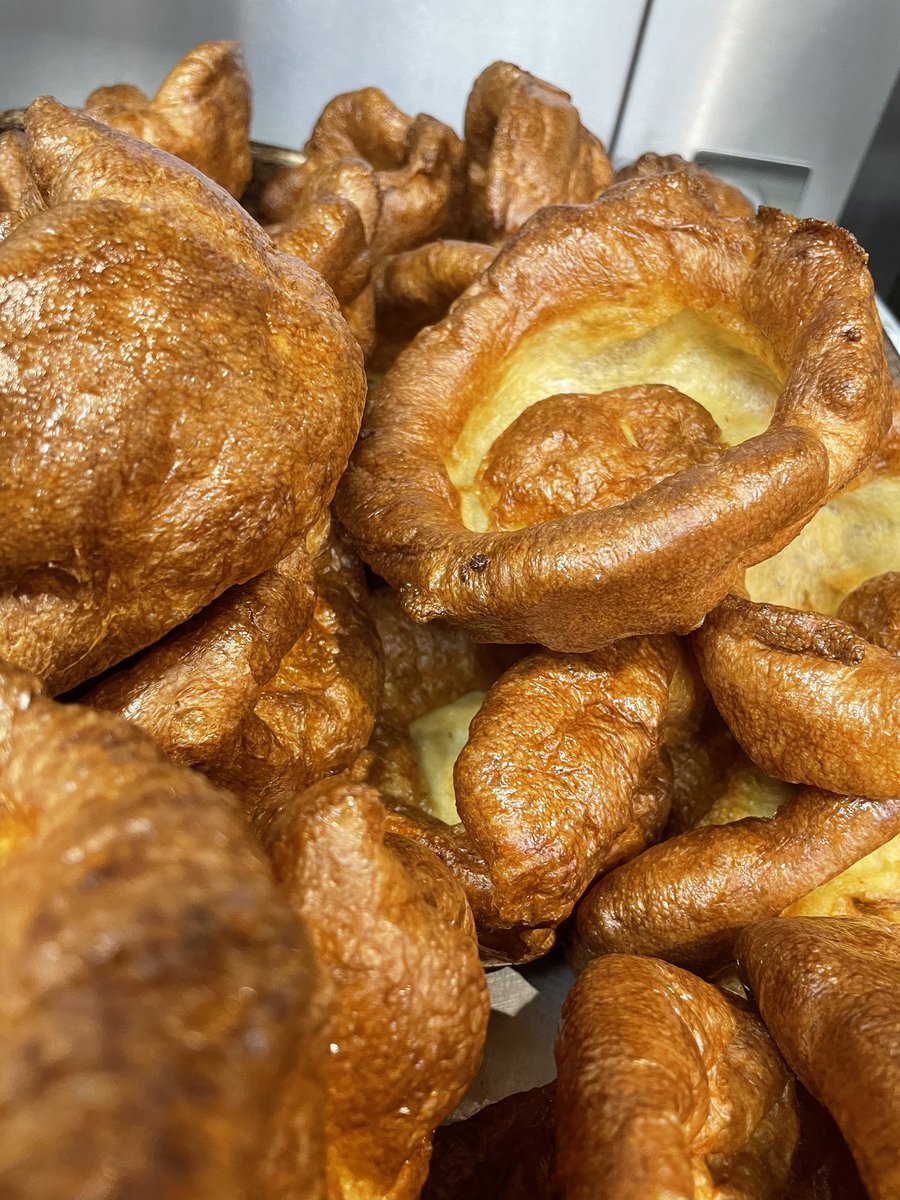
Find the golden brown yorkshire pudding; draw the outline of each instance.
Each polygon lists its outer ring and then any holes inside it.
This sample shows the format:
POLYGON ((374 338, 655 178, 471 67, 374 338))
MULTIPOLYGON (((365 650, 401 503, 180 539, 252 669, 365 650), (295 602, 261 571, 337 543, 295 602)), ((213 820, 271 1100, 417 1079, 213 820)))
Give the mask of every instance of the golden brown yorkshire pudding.
POLYGON ((369 751, 368 778, 389 803, 406 805, 426 811, 447 825, 458 821, 453 784, 453 764, 466 739, 469 723, 490 687, 515 658, 507 650, 471 642, 462 631, 439 623, 418 627, 406 617, 390 589, 381 588, 371 595, 371 610, 384 656, 384 686, 369 751))
POLYGON ((793 1080, 759 1019, 709 984, 661 961, 617 954, 589 964, 565 1002, 557 1041, 556 1148, 557 1183, 563 1200, 669 1200, 731 1200, 738 1197, 775 1198, 783 1195, 798 1137, 799 1127, 793 1080))
POLYGON ((373 277, 378 344, 372 364, 376 370, 385 371, 419 330, 445 316, 451 304, 472 284, 495 257, 496 249, 480 243, 443 239, 383 259, 377 266, 373 277))
POLYGON ((729 961, 738 932, 748 923, 778 914, 830 880, 836 882, 891 845, 900 831, 900 799, 872 800, 854 796, 840 796, 810 788, 800 790, 765 776, 740 755, 729 769, 721 794, 696 827, 649 848, 598 881, 585 896, 577 911, 573 960, 580 965, 594 955, 623 952, 654 955, 696 970, 707 971, 729 961))
POLYGON ((869 643, 841 620, 730 596, 711 613, 694 639, 704 677, 718 707, 741 746, 765 772, 786 780, 874 797, 900 797, 900 657, 869 643))
POLYGON ((300 545, 327 505, 355 437, 366 387, 359 349, 318 276, 295 258, 275 252, 268 237, 226 194, 161 152, 44 98, 25 115, 29 164, 38 203, 0 244, 0 309, 3 325, 5 423, 0 443, 0 653, 46 677, 51 691, 65 690, 158 639, 234 584, 246 582, 300 545))
POLYGON ((82 697, 85 703, 119 712, 146 731, 176 761, 201 768, 211 779, 239 793, 252 813, 269 813, 274 803, 351 764, 370 738, 381 689, 381 649, 367 610, 366 590, 359 562, 331 537, 316 556, 313 591, 306 550, 299 550, 246 585, 231 588, 213 604, 141 656, 137 662, 109 675, 82 697))
POLYGON ((268 231, 279 249, 297 256, 320 273, 335 293, 344 316, 366 355, 371 351, 375 334, 375 306, 371 278, 372 256, 369 242, 376 226, 381 203, 373 173, 361 163, 351 160, 323 164, 310 178, 291 214, 290 224, 270 226, 268 231))
POLYGON ((745 584, 750 600, 729 599, 711 614, 694 640, 707 682, 725 719, 752 758, 773 775, 840 791, 854 791, 871 796, 900 795, 900 754, 897 747, 900 724, 900 641, 896 631, 900 602, 900 588, 894 568, 900 567, 900 469, 896 424, 880 447, 872 464, 853 484, 831 500, 784 551, 748 571, 745 584))
POLYGON ((89 116, 109 126, 139 138, 187 162, 238 198, 242 194, 251 176, 252 165, 249 138, 250 108, 250 85, 239 43, 232 41, 217 41, 199 44, 176 64, 151 100, 135 85, 121 84, 98 88, 89 95, 84 107, 89 116))
MULTIPOLYGON (((784 916, 874 916, 900 923, 900 835, 854 864, 842 873, 795 902, 785 910, 784 916)), ((900 578, 895 571, 864 582, 848 596, 839 609, 839 615, 870 643, 900 653, 900 641, 897 634, 900 603, 900 578)))
POLYGON ((366 164, 374 174, 379 198, 378 221, 370 239, 375 256, 399 252, 457 230, 463 220, 465 185, 465 148, 455 133, 445 124, 423 113, 413 118, 398 109, 379 88, 368 87, 334 97, 321 113, 304 148, 307 161, 299 166, 275 170, 258 201, 261 218, 266 222, 293 222, 292 214, 302 202, 305 189, 322 165, 352 158, 366 164))
POLYGON ((765 921, 745 929, 738 943, 739 966, 753 991, 764 1020, 785 1058, 807 1088, 827 1106, 846 1138, 872 1200, 893 1200, 900 1192, 900 1159, 896 1153, 900 1131, 900 1068, 897 1051, 900 1028, 900 933, 895 926, 877 920, 796 918, 765 921))
POLYGON ((0 1090, 4 1127, 0 1151, 0 1192, 11 1200, 47 1200, 51 1197, 144 1195, 170 1200, 201 1196, 237 1200, 289 1194, 270 1186, 284 1170, 297 1195, 321 1197, 322 1161, 315 1158, 320 1099, 312 1062, 314 973, 310 950, 288 906, 278 895, 232 798, 195 773, 174 765, 139 731, 117 717, 46 699, 36 678, 4 665, 0 669, 0 881, 3 977, 0 1090), (299 1134, 290 1163, 268 1160, 276 1125, 287 1116, 299 1134), (289 1093, 290 1109, 279 1117, 279 1104, 289 1093))
POLYGON ((708 171, 698 163, 686 160, 678 154, 661 155, 653 152, 646 152, 631 163, 624 165, 615 172, 616 183, 634 179, 677 172, 687 173, 703 183, 707 190, 709 206, 724 216, 742 217, 751 215, 755 209, 740 190, 708 171))
POLYGON ((383 695, 370 744, 355 770, 377 789, 387 807, 387 828, 435 853, 462 885, 474 913, 483 952, 490 962, 526 962, 547 952, 555 942, 555 930, 509 929, 499 915, 492 883, 485 864, 458 818, 453 780, 454 763, 465 742, 470 721, 489 688, 516 656, 503 648, 474 644, 461 631, 438 622, 419 627, 406 618, 389 589, 381 589, 372 596, 372 609, 384 654, 385 676, 383 695))
POLYGON ((8 129, 0 133, 0 213, 6 215, 19 208, 30 181, 24 135, 18 129, 8 129))
POLYGON ((406 611, 417 621, 446 617, 481 640, 539 642, 555 650, 584 652, 631 634, 692 630, 737 581, 743 568, 774 553, 867 463, 887 428, 890 386, 865 258, 849 234, 820 221, 801 221, 770 209, 746 219, 723 218, 709 209, 704 186, 689 174, 677 173, 624 183, 585 208, 554 208, 537 214, 439 324, 418 336, 371 396, 360 441, 338 494, 337 514, 363 558, 399 592, 406 611), (591 394, 646 382, 648 377, 689 394, 709 410, 729 448, 711 461, 695 463, 622 503, 513 529, 497 529, 486 510, 480 475, 495 443, 535 403, 554 396, 591 394))
MULTIPOLYGON (((444 1125, 436 1134, 430 1172, 421 1200, 456 1200, 463 1195, 469 1200, 559 1200, 560 1194, 554 1186, 556 1082, 513 1095, 484 1108, 468 1119, 444 1125)), ((740 1190, 727 1192, 727 1197, 767 1196, 788 1197, 792 1200, 869 1200, 849 1151, 828 1112, 810 1098, 803 1088, 796 1089, 801 1136, 791 1161, 789 1175, 782 1188, 783 1174, 778 1170, 776 1180, 765 1174, 741 1175, 730 1182, 740 1190)), ((710 1192, 700 1193, 707 1200, 710 1192)))
POLYGON ((359 1200, 412 1200, 418 1196, 427 1171, 433 1131, 458 1103, 479 1066, 489 1007, 485 979, 478 958, 470 914, 461 890, 435 857, 404 840, 385 836, 385 811, 372 790, 338 777, 322 782, 298 799, 273 830, 270 847, 277 876, 310 932, 320 969, 331 991, 332 1006, 326 1034, 330 1052, 324 1067, 326 1143, 330 1196, 359 1200))
POLYGON ((466 107, 464 129, 468 161, 469 200, 474 236, 485 242, 501 243, 518 230, 533 213, 546 205, 587 203, 592 200, 613 182, 613 172, 601 141, 582 125, 569 94, 508 62, 495 62, 484 70, 473 85, 466 107))
POLYGON ((838 617, 868 641, 900 657, 900 571, 889 571, 864 581, 845 598, 838 610, 838 617))
POLYGON ((451 671, 439 669, 444 649, 465 636, 441 626, 417 629, 384 599, 376 619, 384 634, 388 680, 384 705, 370 749, 376 753, 369 777, 393 804, 426 810, 421 835, 465 884, 480 930, 522 926, 554 926, 564 919, 597 874, 639 851, 661 834, 669 809, 671 778, 664 743, 667 730, 694 701, 693 684, 676 639, 631 639, 584 657, 539 652, 529 654, 503 672, 496 653, 465 648, 451 671), (399 663, 419 666, 419 692, 395 683, 399 663), (445 850, 435 820, 444 823, 445 850))
POLYGON ((640 851, 660 835, 669 811, 671 778, 662 755, 663 734, 679 663, 673 641, 633 639, 585 657, 533 653, 508 670, 491 688, 473 719, 453 771, 457 807, 466 832, 488 867, 499 914, 509 924, 555 924, 566 917, 597 873, 640 851))

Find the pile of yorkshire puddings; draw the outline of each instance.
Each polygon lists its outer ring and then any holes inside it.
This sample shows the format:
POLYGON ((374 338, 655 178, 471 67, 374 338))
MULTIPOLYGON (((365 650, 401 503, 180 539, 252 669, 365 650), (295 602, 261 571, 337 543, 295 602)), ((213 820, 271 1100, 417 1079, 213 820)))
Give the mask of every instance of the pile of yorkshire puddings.
POLYGON ((651 152, 617 172, 565 93, 505 62, 487 67, 467 98, 463 139, 436 118, 406 115, 375 87, 333 98, 293 161, 250 153, 248 80, 235 43, 205 43, 178 63, 152 100, 129 84, 97 89, 79 111, 42 97, 0 136, 0 1195, 5 1200, 403 1200, 418 1198, 610 1200, 896 1200, 900 1192, 900 423, 864 253, 841 228, 762 208, 693 163, 651 152), (527 962, 554 950, 579 972, 557 1033, 557 1082, 447 1124, 479 1067, 489 1011, 485 966, 527 962))

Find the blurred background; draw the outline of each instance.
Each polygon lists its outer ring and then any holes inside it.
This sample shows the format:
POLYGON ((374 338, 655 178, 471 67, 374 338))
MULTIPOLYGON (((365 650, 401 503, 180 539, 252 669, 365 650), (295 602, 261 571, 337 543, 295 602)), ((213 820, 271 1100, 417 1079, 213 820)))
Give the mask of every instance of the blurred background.
POLYGON ((20 107, 42 92, 78 106, 97 85, 127 80, 152 93, 179 57, 196 43, 218 37, 241 40, 254 86, 254 135, 257 140, 293 147, 301 146, 322 106, 336 93, 369 84, 379 85, 402 109, 428 112, 459 128, 469 84, 493 59, 506 58, 571 92, 586 124, 606 142, 616 165, 650 149, 696 157, 759 201, 847 225, 868 250, 877 288, 896 313, 900 302, 900 0, 566 0, 557 4, 536 0, 0 0, 0 108, 20 107))

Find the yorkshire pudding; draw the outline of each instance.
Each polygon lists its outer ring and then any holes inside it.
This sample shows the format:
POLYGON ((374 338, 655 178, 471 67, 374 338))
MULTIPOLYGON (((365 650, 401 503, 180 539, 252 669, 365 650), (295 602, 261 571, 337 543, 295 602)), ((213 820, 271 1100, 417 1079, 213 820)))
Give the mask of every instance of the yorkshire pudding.
POLYGON ((308 928, 331 1004, 324 1035, 330 1050, 324 1068, 328 1194, 361 1200, 416 1200, 427 1172, 433 1131, 457 1105, 479 1066, 489 1007, 485 978, 478 959, 471 916, 462 891, 439 861, 426 850, 385 833, 385 811, 372 790, 341 777, 322 782, 296 800, 269 830, 269 846, 278 879, 308 928))
POLYGON ((750 922, 777 915, 829 881, 836 882, 859 867, 881 847, 892 846, 900 830, 900 799, 873 800, 855 796, 840 796, 810 788, 801 790, 765 776, 739 753, 727 773, 720 796, 696 827, 649 848, 598 881, 583 899, 577 911, 573 960, 580 965, 593 955, 624 952, 654 955, 696 970, 707 971, 729 961, 738 932, 750 922))
POLYGON ((21 207, 30 179, 24 136, 18 129, 8 129, 0 133, 0 239, 7 233, 3 226, 4 220, 21 207))
POLYGON ((585 652, 631 634, 691 631, 726 594, 746 567, 775 553, 868 462, 889 424, 890 383, 865 258, 849 234, 833 226, 765 209, 752 218, 723 218, 709 208, 706 186, 688 173, 679 172, 620 184, 587 208, 549 208, 536 214, 439 325, 421 333, 371 395, 360 441, 338 494, 337 513, 362 557, 399 592, 405 610, 418 622, 444 617, 485 641, 539 642, 555 650, 585 652), (482 473, 494 447, 535 402, 643 383, 648 377, 688 393, 708 408, 729 449, 702 457, 623 502, 512 528, 496 527, 482 473))
MULTIPOLYGON (((876 916, 900 923, 900 835, 874 851, 787 908, 784 915, 813 916, 876 916)), ((871 644, 900 655, 900 574, 890 572, 863 583, 846 598, 839 609, 839 616, 871 644)))
POLYGON ((465 644, 451 667, 447 650, 465 636, 440 624, 417 629, 384 597, 375 613, 386 651, 387 679, 384 705, 370 749, 376 756, 368 776, 412 823, 416 809, 425 810, 419 833, 465 884, 481 931, 524 926, 555 926, 566 917, 596 874, 637 853, 661 834, 669 809, 671 778, 664 742, 668 730, 695 701, 692 679, 675 638, 631 639, 584 657, 531 652, 504 671, 497 652, 465 644), (398 675, 412 675, 418 666, 417 688, 398 686, 398 675))
POLYGON ((291 214, 289 224, 269 226, 268 231, 279 249, 297 256, 320 273, 335 293, 344 316, 366 355, 372 350, 375 332, 375 306, 371 278, 372 256, 370 241, 376 228, 381 202, 372 173, 362 164, 351 159, 323 165, 311 176, 291 214))
POLYGON ((318 276, 295 258, 274 251, 270 241, 232 199, 173 158, 45 98, 28 109, 25 133, 34 202, 0 245, 0 309, 3 319, 5 419, 0 441, 0 653, 45 677, 52 692, 67 689, 152 643, 236 583, 246 582, 299 546, 328 503, 357 432, 365 388, 360 351, 318 276))
POLYGON ((556 1180, 563 1200, 631 1200, 669 1197, 720 1200, 742 1197, 775 1198, 784 1193, 800 1129, 792 1078, 760 1021, 713 986, 659 960, 617 955, 593 962, 580 977, 564 1004, 557 1041, 556 1180))
POLYGON ((722 715, 746 752, 766 773, 794 782, 872 797, 900 797, 900 657, 868 642, 841 620, 769 604, 759 604, 731 596, 709 615, 695 641, 704 678, 722 715))
POLYGON ((687 173, 701 181, 707 189, 709 205, 724 217, 742 217, 751 215, 754 209, 743 193, 694 161, 688 161, 678 154, 661 155, 653 152, 646 152, 634 161, 618 169, 614 175, 617 183, 633 179, 678 172, 687 173))
POLYGON ((870 796, 900 796, 900 583, 895 569, 900 567, 900 463, 896 422, 873 463, 855 483, 831 500, 780 554, 748 571, 745 584, 750 600, 730 598, 710 615, 695 640, 704 676, 721 712, 745 750, 764 770, 779 777, 839 791, 851 791, 870 796))
POLYGON ((846 919, 781 918, 747 927, 738 941, 738 962, 759 1006, 761 1014, 785 1058, 807 1088, 827 1106, 847 1140, 871 1200, 893 1200, 900 1192, 900 1063, 897 1050, 900 1031, 900 929, 878 920, 846 919))
POLYGON ((369 240, 375 257, 405 250, 438 237, 455 233, 463 219, 465 184, 465 148, 455 133, 446 125, 424 113, 412 118, 396 107, 380 89, 370 87, 336 96, 323 109, 304 148, 306 160, 302 165, 277 169, 263 189, 257 205, 263 222, 292 224, 307 187, 323 165, 349 160, 364 164, 372 174, 378 197, 377 223, 369 240))
POLYGON ((210 778, 240 794, 252 813, 269 813, 274 802, 350 765, 369 740, 381 689, 381 649, 367 610, 366 590, 359 562, 330 537, 315 558, 314 590, 309 586, 307 550, 299 550, 246 585, 236 586, 129 666, 108 676, 81 699, 95 707, 117 711, 146 731, 176 761, 201 768, 210 778))
POLYGON ((239 44, 233 41, 217 41, 199 44, 176 64, 151 100, 134 85, 120 84, 98 88, 89 95, 84 108, 89 116, 109 126, 139 138, 189 163, 238 198, 250 179, 252 167, 249 139, 250 107, 250 86, 239 44))
POLYGON ((474 237, 486 242, 501 243, 518 230, 533 213, 546 205, 583 203, 591 201, 613 182, 613 172, 601 141, 582 125, 569 94, 508 62, 495 62, 483 71, 473 85, 466 107, 464 129, 468 161, 469 200, 474 237))
POLYGON ((376 370, 384 371, 419 330, 445 316, 451 304, 472 284, 495 257, 496 249, 480 243, 443 239, 385 258, 377 267, 373 279, 378 342, 373 364, 376 370))
POLYGON ((2 968, 0 1193, 11 1200, 139 1195, 168 1200, 208 1197, 235 1200, 288 1195, 273 1182, 288 1179, 292 1194, 321 1198, 322 1163, 315 1156, 320 1101, 312 1059, 316 1029, 312 1006, 315 979, 311 952, 288 906, 278 895, 232 798, 199 775, 172 764, 146 736, 118 717, 47 700, 36 678, 4 665, 0 669, 0 911, 2 968), (272 1146, 284 1143, 284 1119, 297 1132, 289 1162, 279 1162, 272 1146))

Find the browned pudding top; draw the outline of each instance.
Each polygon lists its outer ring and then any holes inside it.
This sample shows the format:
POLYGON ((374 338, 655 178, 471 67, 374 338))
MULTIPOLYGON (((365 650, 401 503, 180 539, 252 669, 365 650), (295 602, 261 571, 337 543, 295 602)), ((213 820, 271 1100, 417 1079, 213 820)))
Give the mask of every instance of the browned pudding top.
POLYGON ((465 137, 469 160, 469 192, 474 236, 489 242, 503 242, 533 214, 544 205, 589 202, 613 181, 612 169, 601 141, 583 126, 569 94, 508 62, 495 62, 478 77, 472 88, 465 112, 465 137))
POLYGON ((84 110, 96 120, 137 137, 188 162, 238 198, 249 181, 252 167, 249 141, 250 85, 239 44, 230 40, 199 44, 176 64, 151 100, 134 85, 120 84, 98 88, 88 96, 84 110))
POLYGON ((301 544, 329 501, 355 438, 365 393, 361 354, 321 279, 296 258, 275 251, 269 238, 230 197, 174 158, 46 98, 33 104, 26 115, 25 140, 31 183, 15 226, 0 244, 0 345, 4 360, 5 423, 0 442, 1 652, 47 678, 53 691, 73 686, 159 638, 234 583, 243 583, 301 544))
POLYGON ((496 439, 482 462, 477 482, 492 528, 513 529, 573 513, 602 509, 632 499, 658 482, 697 463, 712 463, 724 450, 717 425, 706 408, 669 386, 651 384, 622 388, 600 394, 556 395, 533 403, 496 439))

